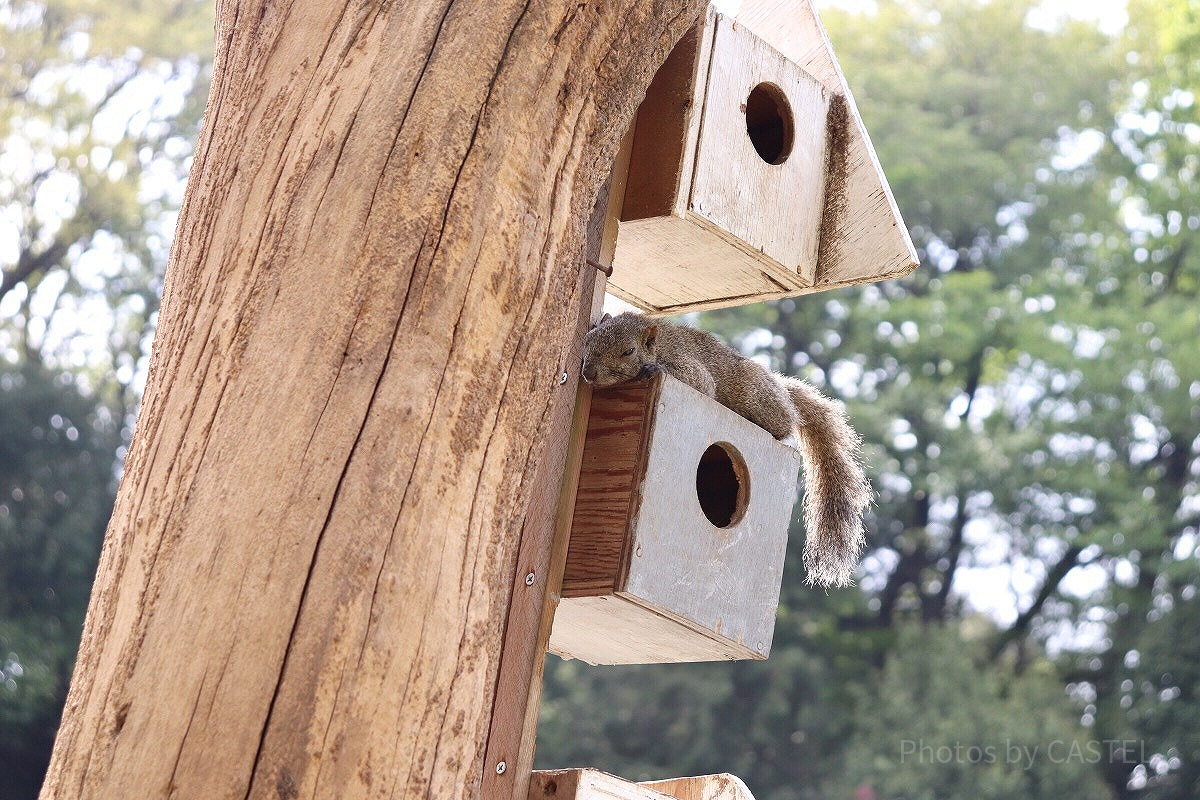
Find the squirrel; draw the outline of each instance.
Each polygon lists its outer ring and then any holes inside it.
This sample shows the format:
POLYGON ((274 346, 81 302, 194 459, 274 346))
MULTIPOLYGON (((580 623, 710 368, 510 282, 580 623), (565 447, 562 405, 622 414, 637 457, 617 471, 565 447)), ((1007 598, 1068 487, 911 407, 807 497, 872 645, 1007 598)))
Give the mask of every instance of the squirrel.
POLYGON ((862 517, 874 496, 862 466, 861 441, 840 406, 806 381, 774 373, 729 348, 709 332, 653 320, 639 313, 627 312, 614 317, 607 314, 585 335, 582 377, 599 388, 648 377, 661 370, 687 384, 768 431, 778 440, 798 441, 805 475, 804 516, 806 539, 803 559, 809 585, 848 586, 865 542, 862 517))

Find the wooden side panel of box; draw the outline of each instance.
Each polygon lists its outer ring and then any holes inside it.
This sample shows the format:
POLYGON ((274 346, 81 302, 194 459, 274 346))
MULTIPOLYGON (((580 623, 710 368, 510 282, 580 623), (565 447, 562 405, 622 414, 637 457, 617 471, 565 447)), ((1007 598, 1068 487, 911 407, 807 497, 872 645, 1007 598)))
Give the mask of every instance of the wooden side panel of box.
POLYGON ((620 220, 625 221, 682 214, 686 207, 694 167, 693 158, 698 137, 712 44, 715 13, 712 6, 692 30, 685 34, 654 77, 636 116, 627 185, 620 220))
POLYGON ((563 597, 611 594, 627 569, 630 526, 639 497, 655 398, 662 377, 656 380, 626 384, 593 392, 562 589, 563 597))

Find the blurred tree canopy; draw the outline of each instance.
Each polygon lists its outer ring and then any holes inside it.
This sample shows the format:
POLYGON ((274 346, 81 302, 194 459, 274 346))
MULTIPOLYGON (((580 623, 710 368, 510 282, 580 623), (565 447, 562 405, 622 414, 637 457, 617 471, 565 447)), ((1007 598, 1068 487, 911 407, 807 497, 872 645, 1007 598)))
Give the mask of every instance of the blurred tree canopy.
POLYGON ((35 362, 16 367, 0 364, 0 676, 0 782, 7 797, 34 797, 41 784, 71 675, 102 538, 114 501, 119 422, 104 404, 76 389, 70 374, 50 372, 35 362))
POLYGON ((161 277, 206 94, 212 44, 212 5, 195 0, 119 3, 96 0, 0 0, 0 797, 35 798, 42 781, 70 679, 103 534, 111 512, 120 458, 129 436, 161 289, 161 277))
POLYGON ((93 367, 92 381, 114 379, 126 386, 132 384, 161 292, 160 282, 207 89, 211 61, 213 9, 200 0, 118 3, 95 0, 6 0, 0 6, 0 347, 12 358, 36 358, 76 370, 93 367))
MULTIPOLYGON (((770 366, 809 378, 844 401, 865 440, 877 498, 859 587, 825 594, 804 588, 799 553, 803 530, 794 529, 771 658, 765 662, 602 668, 549 659, 538 748, 538 766, 594 765, 636 779, 730 770, 747 780, 758 799, 995 797, 1180 799, 1200 796, 1200 311, 1200 10, 1194 0, 1132 0, 1120 33, 1050 15, 1031 0, 880 0, 859 13, 822 6, 822 14, 924 266, 905 280, 701 315, 698 322, 770 366)), ((209 80, 212 10, 207 2, 0 1, 0 786, 6 799, 35 797, 58 720, 152 331, 166 256, 209 80)))
POLYGON ((1018 797, 1095 798, 1105 796, 1103 781, 1092 765, 1108 753, 1094 741, 1065 702, 1050 664, 1042 661, 1016 675, 1004 669, 985 669, 986 649, 983 641, 970 638, 970 625, 965 643, 962 630, 900 628, 895 643, 895 657, 889 658, 876 683, 867 687, 855 705, 872 711, 858 717, 852 742, 845 752, 841 791, 835 777, 830 795, 851 797, 856 787, 871 786, 882 797, 902 797, 914 800, 962 797, 1006 799, 1018 797))

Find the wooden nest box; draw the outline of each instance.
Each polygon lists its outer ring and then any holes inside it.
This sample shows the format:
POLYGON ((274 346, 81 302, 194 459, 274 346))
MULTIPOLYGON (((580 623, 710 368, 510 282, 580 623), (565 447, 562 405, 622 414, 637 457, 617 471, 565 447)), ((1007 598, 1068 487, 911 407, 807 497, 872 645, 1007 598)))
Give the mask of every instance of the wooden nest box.
POLYGON ((775 440, 769 433, 674 378, 660 374, 655 379, 597 390, 593 394, 560 603, 555 615, 549 649, 559 655, 605 664, 671 662, 766 658, 771 643, 800 460, 798 451, 775 440))
POLYGON ((917 265, 916 255, 826 36, 809 1, 778 4, 771 15, 753 5, 736 20, 709 9, 695 28, 683 37, 654 78, 635 120, 609 291, 647 312, 666 314, 767 300, 904 275, 917 265))

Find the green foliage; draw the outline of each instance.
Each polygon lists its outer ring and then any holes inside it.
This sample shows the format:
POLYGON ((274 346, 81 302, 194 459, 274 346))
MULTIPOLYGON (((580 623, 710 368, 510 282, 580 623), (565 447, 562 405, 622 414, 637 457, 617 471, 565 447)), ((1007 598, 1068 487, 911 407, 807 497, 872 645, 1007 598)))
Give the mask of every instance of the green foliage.
POLYGON ((1108 757, 1107 746, 1094 740, 1062 700, 1062 689, 1052 666, 1042 661, 1016 676, 1007 665, 986 665, 986 643, 963 638, 961 630, 902 628, 878 681, 866 688, 858 704, 854 739, 845 754, 845 769, 830 796, 851 797, 856 788, 869 787, 880 797, 926 800, 955 797, 1003 800, 1018 797, 1043 797, 1067 800, 1090 800, 1111 796, 1092 765, 1108 757))
POLYGON ((1040 193, 1034 168, 1045 161, 1065 129, 1080 129, 1095 121, 1107 104, 1110 80, 1116 75, 1113 45, 1092 28, 1080 25, 1050 32, 1031 29, 1024 22, 1034 2, 1001 3, 973 0, 883 0, 874 14, 823 13, 839 56, 898 203, 928 268, 909 281, 918 284, 949 268, 995 267, 1000 250, 1021 235, 1019 222, 1040 193))
POLYGON ((34 797, 40 785, 68 686, 103 533, 112 507, 119 436, 113 415, 77 389, 71 376, 30 364, 18 368, 0 367, 0 786, 5 786, 5 797, 34 797))
POLYGON ((1197 591, 1197 580, 1194 574, 1191 581, 1169 600, 1159 600, 1154 624, 1146 625, 1140 632, 1134 648, 1125 653, 1117 674, 1116 699, 1097 713, 1108 718, 1104 727, 1113 731, 1115 739, 1138 743, 1138 756, 1144 761, 1135 781, 1144 787, 1143 796, 1149 800, 1200 796, 1200 636, 1200 598, 1197 591))

